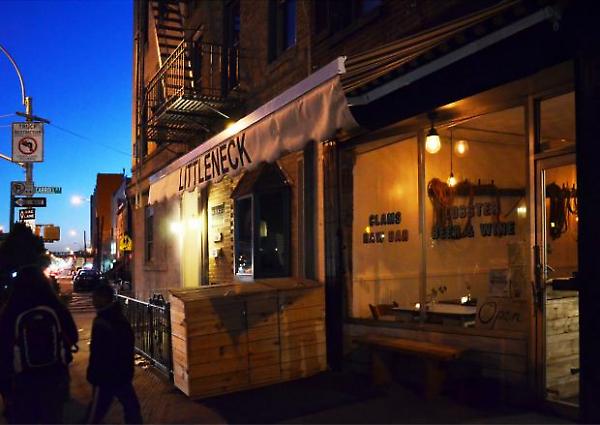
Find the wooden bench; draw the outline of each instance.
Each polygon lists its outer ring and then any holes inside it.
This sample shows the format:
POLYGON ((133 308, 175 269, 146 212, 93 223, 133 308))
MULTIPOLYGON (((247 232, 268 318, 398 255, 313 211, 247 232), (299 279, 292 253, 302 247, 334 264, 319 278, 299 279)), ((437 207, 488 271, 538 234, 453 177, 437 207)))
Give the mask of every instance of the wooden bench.
POLYGON ((391 372, 389 362, 386 362, 382 352, 394 352, 416 357, 423 360, 424 366, 423 388, 425 397, 429 399, 440 393, 444 382, 448 363, 455 361, 462 356, 464 350, 446 345, 387 336, 365 336, 355 337, 354 342, 360 345, 368 347, 372 353, 372 378, 375 385, 385 384, 391 382, 391 372))

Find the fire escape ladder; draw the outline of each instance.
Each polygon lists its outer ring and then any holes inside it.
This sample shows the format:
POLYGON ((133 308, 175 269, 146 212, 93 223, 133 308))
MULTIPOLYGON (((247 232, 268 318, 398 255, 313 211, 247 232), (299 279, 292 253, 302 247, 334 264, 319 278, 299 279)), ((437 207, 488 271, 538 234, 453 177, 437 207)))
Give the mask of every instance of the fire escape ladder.
POLYGON ((173 52, 185 37, 183 22, 183 17, 180 10, 178 0, 152 0, 151 6, 156 26, 156 32, 158 40, 160 63, 161 67, 167 59, 173 52))
POLYGON ((169 143, 196 143, 212 133, 216 123, 228 118, 225 111, 235 106, 239 101, 237 93, 239 66, 239 53, 237 48, 230 48, 214 43, 193 42, 185 38, 184 20, 177 0, 152 0, 150 4, 155 23, 159 52, 159 69, 146 87, 145 106, 146 118, 146 139, 158 144, 169 143))

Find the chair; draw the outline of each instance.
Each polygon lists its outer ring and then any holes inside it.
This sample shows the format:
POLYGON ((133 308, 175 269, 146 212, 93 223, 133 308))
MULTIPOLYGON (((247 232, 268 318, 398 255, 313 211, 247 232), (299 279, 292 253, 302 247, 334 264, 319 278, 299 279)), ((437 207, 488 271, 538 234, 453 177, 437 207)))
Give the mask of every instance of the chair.
POLYGON ((378 305, 369 304, 369 308, 374 320, 395 320, 395 313, 392 309, 398 305, 394 300, 391 304, 376 304, 378 305))

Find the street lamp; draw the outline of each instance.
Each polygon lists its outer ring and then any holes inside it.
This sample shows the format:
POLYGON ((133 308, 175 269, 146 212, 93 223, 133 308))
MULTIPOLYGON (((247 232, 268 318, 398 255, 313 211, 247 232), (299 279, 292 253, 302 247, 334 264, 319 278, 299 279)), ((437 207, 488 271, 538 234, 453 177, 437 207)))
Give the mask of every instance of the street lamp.
POLYGON ((81 195, 72 195, 70 199, 71 204, 75 206, 79 206, 83 204, 84 202, 88 202, 90 201, 89 198, 82 197, 81 195))
MULTIPOLYGON (((40 121, 38 122, 51 123, 47 120, 33 115, 32 108, 32 98, 26 95, 24 80, 19 68, 15 61, 6 49, 0 44, 0 51, 5 54, 5 55, 13 66, 19 79, 21 90, 22 103, 25 107, 25 113, 17 112, 17 115, 25 117, 27 122, 40 121)), ((25 162, 24 165, 26 176, 26 183, 29 185, 33 185, 33 162, 25 162)), ((11 232, 14 222, 14 211, 12 189, 11 191, 10 214, 10 222, 9 224, 11 232)), ((6 155, 2 155, 2 159, 7 159, 6 155)))

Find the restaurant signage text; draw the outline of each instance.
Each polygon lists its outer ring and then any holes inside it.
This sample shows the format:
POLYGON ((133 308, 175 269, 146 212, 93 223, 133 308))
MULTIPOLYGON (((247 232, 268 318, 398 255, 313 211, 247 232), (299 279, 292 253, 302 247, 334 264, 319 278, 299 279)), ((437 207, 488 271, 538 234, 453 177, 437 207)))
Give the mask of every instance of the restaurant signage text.
POLYGON ((382 243, 387 240, 389 243, 398 242, 404 242, 408 241, 409 237, 408 229, 379 229, 380 226, 400 225, 402 217, 400 210, 393 212, 387 212, 379 214, 370 214, 368 219, 369 225, 363 235, 363 244, 382 243), (374 226, 378 229, 373 229, 374 226))
POLYGON ((220 177, 227 174, 231 171, 235 171, 244 167, 253 162, 251 157, 246 148, 245 143, 245 132, 235 137, 227 140, 208 151, 179 170, 179 191, 186 190, 190 190, 200 184, 220 177))
MULTIPOLYGON (((499 216, 499 204, 495 202, 485 202, 483 203, 474 203, 471 205, 465 205, 446 207, 441 211, 447 223, 452 223, 452 220, 465 219, 469 220, 465 225, 453 224, 432 227, 431 239, 452 239, 473 238, 475 235, 475 228, 471 222, 470 219, 474 217, 499 216)), ((494 236, 498 237, 516 235, 516 225, 514 221, 506 222, 498 222, 484 223, 479 223, 479 229, 480 235, 485 237, 494 236)))

